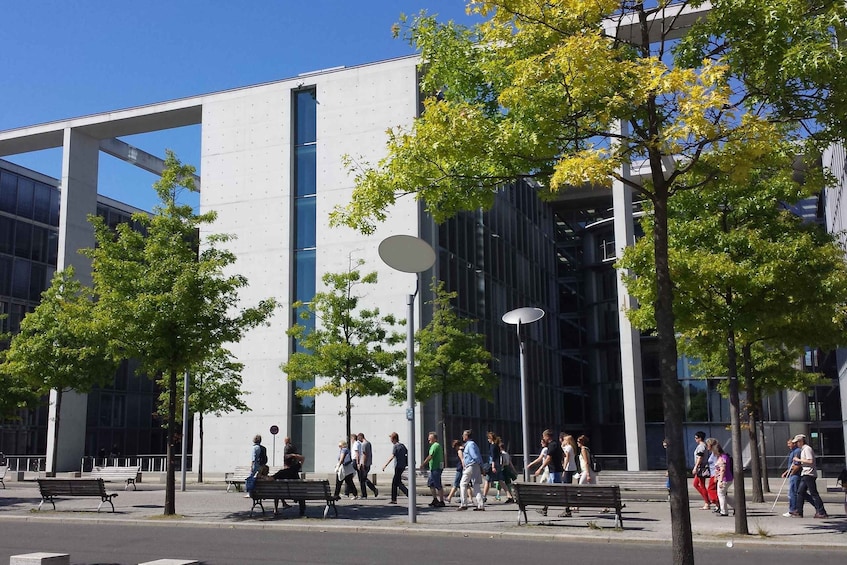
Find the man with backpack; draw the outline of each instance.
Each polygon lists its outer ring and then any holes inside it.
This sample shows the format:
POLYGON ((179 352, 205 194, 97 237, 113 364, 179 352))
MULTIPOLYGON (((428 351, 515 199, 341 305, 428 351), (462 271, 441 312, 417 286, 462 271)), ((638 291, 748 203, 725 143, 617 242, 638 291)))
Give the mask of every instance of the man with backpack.
MULTIPOLYGON (((408 489, 402 483, 402 474, 408 464, 408 452, 406 446, 399 442, 399 436, 396 432, 392 432, 389 436, 393 446, 392 455, 382 469, 384 471, 389 463, 393 460, 395 461, 395 469, 393 478, 390 504, 397 504, 398 488, 404 495, 408 496, 408 489)), ((410 480, 414 480, 413 476, 410 480)))
POLYGON ((258 472, 262 465, 266 465, 268 462, 267 452, 265 447, 261 445, 262 437, 258 434, 254 437, 253 442, 251 464, 251 474, 255 475, 258 472))

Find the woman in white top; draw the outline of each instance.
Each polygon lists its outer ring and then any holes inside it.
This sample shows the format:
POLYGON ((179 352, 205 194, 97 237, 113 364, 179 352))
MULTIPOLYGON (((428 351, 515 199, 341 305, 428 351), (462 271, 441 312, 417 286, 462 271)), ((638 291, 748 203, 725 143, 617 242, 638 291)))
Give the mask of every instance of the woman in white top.
POLYGON ((596 484, 596 474, 591 469, 591 455, 588 447, 589 439, 586 435, 581 435, 577 440, 580 453, 580 467, 579 484, 596 484))
POLYGON ((577 445, 573 436, 568 434, 563 436, 562 441, 562 446, 564 453, 564 472, 563 483, 570 484, 573 482, 573 477, 577 474, 578 470, 576 457, 577 445))

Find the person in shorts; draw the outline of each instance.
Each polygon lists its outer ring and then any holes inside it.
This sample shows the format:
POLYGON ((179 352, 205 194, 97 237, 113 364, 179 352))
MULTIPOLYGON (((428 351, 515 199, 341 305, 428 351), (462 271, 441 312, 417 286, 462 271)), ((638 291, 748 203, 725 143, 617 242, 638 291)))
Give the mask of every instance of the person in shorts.
POLYGON ((428 454, 421 465, 421 470, 429 468, 429 475, 427 481, 427 485, 432 493, 433 499, 429 506, 434 507, 445 507, 442 477, 444 455, 443 448, 438 442, 437 434, 434 432, 429 432, 428 439, 430 446, 428 454))

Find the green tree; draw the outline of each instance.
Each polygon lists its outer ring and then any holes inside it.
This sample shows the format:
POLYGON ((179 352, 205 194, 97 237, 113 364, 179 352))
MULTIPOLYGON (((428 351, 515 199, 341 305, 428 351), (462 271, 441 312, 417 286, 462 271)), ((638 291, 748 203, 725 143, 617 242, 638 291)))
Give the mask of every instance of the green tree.
MULTIPOLYGON (((244 365, 234 360, 230 351, 223 347, 219 348, 189 371, 189 409, 198 417, 199 446, 196 461, 197 479, 199 483, 203 483, 204 439, 204 415, 209 414, 220 415, 234 411, 244 412, 251 410, 242 398, 244 393, 241 374, 244 365)), ((169 391, 160 387, 158 414, 165 422, 168 416, 169 391)), ((182 388, 178 392, 176 417, 177 423, 182 423, 184 395, 182 388)))
POLYGON ((425 14, 404 22, 407 36, 422 54, 421 92, 439 94, 424 100, 423 111, 410 130, 394 129, 389 134, 387 158, 358 170, 352 202, 332 219, 367 232, 384 218, 397 197, 410 194, 421 200, 437 222, 459 211, 491 206, 497 185, 517 177, 532 177, 549 193, 588 183, 607 186, 614 181, 652 203, 656 298, 655 310, 671 490, 673 563, 693 563, 693 555, 683 435, 684 398, 676 375, 677 355, 673 311, 673 282, 668 263, 667 208, 670 198, 685 191, 706 192, 715 177, 742 173, 783 134, 773 123, 792 123, 798 135, 813 132, 820 143, 843 132, 847 62, 842 45, 830 39, 844 37, 844 3, 835 1, 767 0, 714 0, 695 22, 690 16, 703 2, 671 1, 563 0, 551 3, 532 0, 470 1, 469 9, 485 20, 469 29, 452 22, 440 23, 425 14), (645 178, 634 178, 628 172, 633 163, 650 166, 645 178), (691 25, 692 42, 680 43, 679 37, 691 25))
MULTIPOLYGON (((493 400, 493 390, 497 387, 498 379, 490 367, 492 356, 485 346, 485 336, 472 331, 475 321, 458 315, 450 302, 457 298, 457 293, 445 291, 443 280, 431 284, 432 292, 433 318, 427 325, 416 332, 415 337, 417 348, 415 355, 415 402, 424 402, 436 396, 440 398, 441 437, 446 441, 447 435, 445 418, 449 394, 471 393, 489 401, 493 400)), ((405 402, 407 395, 406 378, 400 378, 391 393, 396 402, 405 402)))
MULTIPOLYGON (((756 454, 755 403, 761 393, 754 381, 753 344, 771 345, 756 352, 773 362, 785 347, 796 350, 804 345, 832 345, 843 335, 841 314, 847 305, 847 274, 841 252, 830 235, 815 224, 805 222, 784 207, 820 191, 823 178, 818 174, 807 174, 804 186, 794 180, 794 144, 777 144, 743 177, 720 177, 713 182, 710 191, 698 194, 691 192, 678 195, 669 206, 670 268, 675 283, 674 310, 676 329, 687 353, 705 361, 698 369, 706 374, 727 376, 734 456, 740 469, 742 465, 739 375, 744 378, 752 452, 756 454), (716 365, 715 359, 724 363, 721 371, 716 365)), ((629 313, 637 327, 652 328, 652 305, 655 293, 651 242, 642 240, 626 251, 620 265, 636 275, 627 281, 628 288, 644 307, 629 313)), ((747 533, 744 475, 739 471, 736 481, 736 520, 738 533, 747 533)), ((752 457, 754 500, 763 500, 759 459, 752 457)), ((796 387, 778 378, 777 383, 802 390, 804 383, 799 380, 796 387)), ((645 229, 650 229, 651 215, 644 218, 645 229)))
POLYGON ((55 273, 50 286, 43 294, 38 306, 23 318, 19 333, 13 336, 1 372, 19 381, 11 387, 13 392, 23 393, 24 401, 31 401, 30 390, 38 397, 55 392, 54 450, 51 454, 51 469, 55 471, 57 452, 55 447, 59 432, 63 393, 71 391, 86 393, 96 386, 102 386, 113 378, 118 364, 109 353, 103 327, 95 316, 91 290, 82 285, 75 277, 73 267, 55 273))
MULTIPOLYGON (((292 306, 300 311, 300 319, 307 323, 293 325, 287 332, 303 349, 289 355, 289 361, 279 366, 291 381, 316 382, 312 388, 296 390, 299 397, 313 397, 320 394, 343 395, 345 400, 346 438, 350 438, 353 398, 388 394, 393 384, 386 376, 397 372, 402 353, 390 348, 403 340, 403 336, 390 330, 397 322, 393 316, 381 316, 378 309, 359 308, 361 297, 353 292, 356 286, 377 284, 377 273, 362 274, 352 266, 346 273, 326 273, 322 278, 326 291, 317 293, 309 304, 297 302, 292 306)), ((365 262, 358 260, 356 268, 365 262)))
POLYGON ((120 224, 114 232, 100 218, 92 217, 97 247, 86 252, 92 259, 92 274, 97 295, 96 312, 107 323, 109 346, 115 357, 137 359, 143 372, 159 380, 167 394, 167 476, 164 515, 175 515, 175 447, 178 437, 176 425, 180 375, 213 356, 223 344, 239 342, 246 331, 266 321, 276 306, 274 299, 263 300, 255 307, 243 308, 238 305, 238 291, 248 284, 244 276, 225 274, 236 261, 235 255, 221 247, 231 239, 226 235, 208 235, 200 243, 199 230, 215 222, 215 212, 196 214, 190 206, 178 204, 177 197, 182 190, 196 191, 193 179, 194 167, 183 165, 169 150, 161 179, 153 185, 161 201, 151 217, 145 214, 135 214, 132 219, 143 227, 143 231, 133 230, 128 224, 120 224))

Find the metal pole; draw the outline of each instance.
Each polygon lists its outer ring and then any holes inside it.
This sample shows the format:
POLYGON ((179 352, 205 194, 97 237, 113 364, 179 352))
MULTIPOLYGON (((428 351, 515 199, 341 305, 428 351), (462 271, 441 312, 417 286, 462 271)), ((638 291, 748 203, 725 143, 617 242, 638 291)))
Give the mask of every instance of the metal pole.
POLYGON ((187 454, 188 422, 189 373, 186 369, 184 376, 184 387, 183 410, 181 464, 181 491, 186 491, 187 454))
POLYGON ((408 496, 409 500, 408 515, 410 523, 416 523, 416 479, 415 475, 416 463, 415 405, 414 347, 414 309, 415 297, 418 291, 416 282, 415 293, 407 295, 407 415, 407 419, 409 423, 408 455, 409 459, 408 463, 409 475, 408 496))
POLYGON ((529 469, 528 465, 530 457, 530 449, 528 423, 528 406, 527 381, 526 358, 524 349, 524 343, 521 337, 521 324, 519 320, 516 326, 519 343, 520 359, 521 399, 521 407, 522 429, 524 448, 524 481, 529 483, 529 469))

